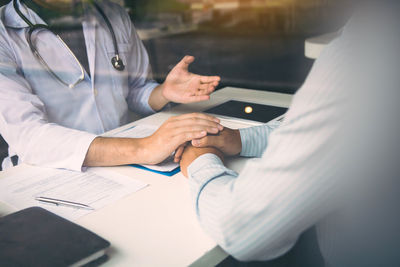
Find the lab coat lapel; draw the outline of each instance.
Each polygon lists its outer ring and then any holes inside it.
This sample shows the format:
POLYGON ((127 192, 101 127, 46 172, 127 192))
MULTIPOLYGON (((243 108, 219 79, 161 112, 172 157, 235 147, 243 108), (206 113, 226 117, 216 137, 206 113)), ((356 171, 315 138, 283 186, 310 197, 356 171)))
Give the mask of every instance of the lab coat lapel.
POLYGON ((95 20, 93 16, 90 16, 89 20, 85 20, 83 23, 83 28, 85 39, 85 41, 87 52, 89 64, 91 79, 92 88, 94 88, 95 75, 96 59, 96 35, 98 25, 96 20, 95 20))
MULTIPOLYGON (((1 14, 2 18, 2 20, 5 26, 15 28, 24 28, 28 27, 28 26, 25 21, 22 20, 15 10, 13 6, 13 2, 11 0, 11 2, 7 4, 4 8, 3 14, 1 14)), ((17 4, 21 12, 34 24, 46 24, 38 15, 18 0, 17 0, 17 4)))
POLYGON ((90 4, 85 1, 83 2, 84 14, 84 20, 82 24, 85 39, 85 43, 87 51, 90 72, 92 89, 94 90, 95 80, 95 76, 96 70, 95 72, 96 62, 96 38, 98 23, 90 4))

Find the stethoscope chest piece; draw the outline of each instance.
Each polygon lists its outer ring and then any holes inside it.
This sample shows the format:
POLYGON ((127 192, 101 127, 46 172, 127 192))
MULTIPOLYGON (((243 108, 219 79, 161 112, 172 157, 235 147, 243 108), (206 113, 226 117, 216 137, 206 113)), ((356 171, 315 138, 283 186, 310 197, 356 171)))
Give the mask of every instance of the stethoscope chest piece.
POLYGON ((111 62, 114 68, 119 71, 123 71, 125 68, 125 66, 122 60, 119 56, 120 55, 118 55, 114 56, 111 60, 111 62))

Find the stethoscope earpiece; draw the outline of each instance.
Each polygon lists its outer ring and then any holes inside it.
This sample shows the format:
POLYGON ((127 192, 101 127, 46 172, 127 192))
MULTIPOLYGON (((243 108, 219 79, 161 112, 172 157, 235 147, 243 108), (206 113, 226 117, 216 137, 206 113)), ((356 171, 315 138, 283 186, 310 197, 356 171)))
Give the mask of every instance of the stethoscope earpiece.
POLYGON ((119 55, 114 56, 111 60, 111 62, 114 68, 119 71, 123 71, 125 68, 125 66, 122 60, 122 59, 119 58, 119 55))

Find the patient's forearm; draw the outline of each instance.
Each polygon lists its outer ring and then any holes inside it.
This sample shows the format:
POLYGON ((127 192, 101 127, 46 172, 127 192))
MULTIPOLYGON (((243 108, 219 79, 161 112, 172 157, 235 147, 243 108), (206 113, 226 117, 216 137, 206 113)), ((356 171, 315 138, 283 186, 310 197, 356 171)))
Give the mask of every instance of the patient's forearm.
POLYGON ((90 167, 99 166, 115 166, 122 165, 138 163, 137 164, 143 163, 144 147, 142 144, 143 139, 123 138, 112 138, 98 137, 93 140, 90 146, 87 154, 84 161, 84 166, 90 167))

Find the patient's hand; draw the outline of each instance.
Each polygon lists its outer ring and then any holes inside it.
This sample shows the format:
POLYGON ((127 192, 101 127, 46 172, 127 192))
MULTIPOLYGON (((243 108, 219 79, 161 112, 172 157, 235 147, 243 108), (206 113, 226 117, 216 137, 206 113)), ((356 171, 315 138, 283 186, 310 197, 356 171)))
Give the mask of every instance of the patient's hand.
POLYGON ((187 145, 185 148, 181 157, 180 166, 181 166, 181 170, 184 176, 188 177, 187 169, 190 164, 196 159, 201 156, 205 154, 211 153, 216 155, 222 159, 220 160, 224 160, 223 155, 218 149, 210 147, 204 148, 196 148, 191 145, 187 145))
POLYGON ((239 130, 233 130, 225 127, 219 134, 215 135, 208 135, 200 139, 196 139, 192 141, 192 145, 199 148, 206 147, 215 147, 226 155, 229 156, 234 156, 239 154, 242 150, 242 146, 240 134, 239 130))

